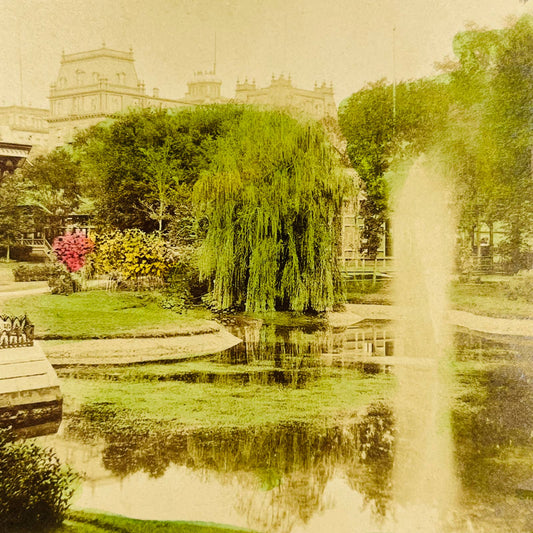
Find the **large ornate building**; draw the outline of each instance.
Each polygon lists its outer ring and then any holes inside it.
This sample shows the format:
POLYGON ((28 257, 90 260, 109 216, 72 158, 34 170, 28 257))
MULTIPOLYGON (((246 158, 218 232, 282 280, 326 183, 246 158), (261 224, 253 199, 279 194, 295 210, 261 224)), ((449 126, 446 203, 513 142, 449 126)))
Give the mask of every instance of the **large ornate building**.
POLYGON ((221 89, 222 81, 217 77, 214 69, 211 71, 203 72, 201 71, 195 72, 192 80, 187 83, 188 91, 185 96, 184 100, 189 103, 199 105, 217 103, 225 103, 229 101, 228 99, 221 96, 221 89))
POLYGON ((161 98, 158 88, 154 88, 151 95, 147 94, 144 82, 139 79, 135 70, 133 54, 131 50, 127 52, 109 49, 104 45, 100 49, 72 54, 63 54, 57 79, 50 89, 50 115, 48 120, 50 129, 50 146, 57 146, 69 141, 77 131, 93 125, 118 112, 126 112, 129 108, 158 107, 168 108, 192 105, 184 99, 161 98))
MULTIPOLYGON (((181 98, 162 98, 157 87, 148 95, 144 82, 137 75, 132 51, 113 50, 103 45, 100 49, 62 55, 57 78, 49 89, 50 110, 21 106, 0 107, 0 141, 29 143, 38 148, 36 152, 56 147, 72 140, 76 132, 95 124, 119 112, 125 112, 129 109, 150 107, 169 108, 227 102, 231 100, 221 96, 221 80, 217 77, 214 69, 208 72, 196 72, 188 84, 188 92, 181 98)), ((280 108, 317 119, 336 116, 337 111, 331 85, 315 85, 313 90, 300 89, 293 85, 291 79, 282 75, 277 78, 273 76, 270 85, 264 88, 257 88, 254 82, 237 82, 235 96, 232 101, 262 106, 280 108)))
POLYGON ((279 108, 303 114, 319 120, 326 117, 337 117, 337 109, 335 104, 333 87, 324 83, 320 86, 316 84, 313 90, 301 89, 293 86, 291 78, 281 75, 277 78, 273 75, 270 85, 264 88, 257 88, 254 81, 237 82, 235 100, 239 102, 269 107, 279 108))
POLYGON ((48 145, 49 128, 48 124, 49 110, 27 106, 12 105, 8 106, 0 107, 0 141, 15 143, 20 143, 32 145, 39 150, 44 150, 48 145))

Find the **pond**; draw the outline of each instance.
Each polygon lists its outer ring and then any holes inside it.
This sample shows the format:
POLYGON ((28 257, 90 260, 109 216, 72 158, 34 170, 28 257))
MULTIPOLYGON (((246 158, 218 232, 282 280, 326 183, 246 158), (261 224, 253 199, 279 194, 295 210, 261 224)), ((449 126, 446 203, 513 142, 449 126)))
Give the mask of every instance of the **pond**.
MULTIPOLYGON (((97 372, 93 369, 62 369, 60 376, 74 391, 95 380, 110 388, 129 380, 153 383, 168 395, 174 386, 203 387, 214 394, 237 387, 239 391, 253 390, 260 403, 262 394, 297 394, 319 389, 324 382, 354 388, 365 386, 363 400, 352 405, 343 401, 325 413, 306 405, 303 415, 295 405, 280 416, 254 423, 207 425, 162 421, 160 427, 114 419, 112 404, 71 401, 59 434, 40 439, 57 451, 61 458, 83 474, 83 483, 74 506, 112 512, 142 519, 194 520, 223 523, 274 533, 429 531, 530 532, 533 528, 533 369, 531 340, 488 338, 465 331, 455 332, 449 391, 450 448, 453 452, 452 472, 440 472, 438 456, 433 482, 452 476, 458 490, 449 518, 440 525, 419 523, 410 528, 400 520, 403 507, 397 505, 394 487, 396 453, 401 439, 416 454, 428 453, 414 435, 398 435, 394 386, 398 364, 394 357, 396 339, 392 323, 368 320, 346 328, 332 329, 317 319, 296 327, 233 319, 225 325, 245 342, 226 351, 198 362, 128 368, 110 367, 97 372)), ((431 365, 418 364, 413 370, 422 388, 430 382, 431 365)), ((407 512, 432 517, 426 508, 410 508, 407 512)), ((429 450, 430 454, 439 455, 439 449, 429 450)))

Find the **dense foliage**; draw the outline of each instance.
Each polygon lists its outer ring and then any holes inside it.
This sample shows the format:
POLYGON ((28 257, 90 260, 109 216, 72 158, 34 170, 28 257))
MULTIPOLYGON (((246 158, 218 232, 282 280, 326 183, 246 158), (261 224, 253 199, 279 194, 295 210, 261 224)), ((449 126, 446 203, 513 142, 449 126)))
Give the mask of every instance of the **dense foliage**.
POLYGON ((214 146, 214 140, 225 131, 228 123, 236 119, 242 112, 242 108, 228 105, 179 110, 141 109, 118 116, 113 121, 101 123, 80 134, 75 143, 76 156, 80 158, 89 189, 96 202, 96 222, 102 228, 123 230, 133 228, 149 231, 167 229, 182 243, 194 241, 196 229, 191 221, 192 216, 191 199, 192 187, 202 171, 207 168, 214 146))
POLYGON ((281 309, 321 311, 335 302, 337 277, 335 245, 338 237, 333 229, 335 218, 339 216, 343 196, 347 189, 346 180, 321 127, 315 123, 301 123, 281 112, 265 112, 248 109, 238 121, 234 121, 226 134, 218 138, 210 166, 195 186, 195 196, 198 212, 207 222, 207 235, 200 249, 200 273, 212 282, 212 302, 218 309, 243 308, 253 311, 281 309))
POLYGON ((12 442, 9 433, 2 429, 0 433, 0 532, 13 533, 17 531, 43 531, 51 529, 62 522, 69 507, 77 476, 71 471, 61 465, 57 457, 51 450, 40 448, 37 444, 27 441, 12 442))
POLYGON ((96 236, 95 250, 92 259, 92 266, 97 272, 107 274, 127 280, 148 276, 162 278, 169 268, 169 252, 165 242, 159 234, 148 234, 136 229, 131 229, 123 232, 119 231, 96 236))
POLYGON ((348 143, 347 152, 354 167, 363 181, 365 189, 364 199, 361 206, 361 214, 365 222, 362 234, 361 252, 374 258, 378 250, 388 217, 388 192, 385 174, 389 168, 394 157, 407 157, 415 155, 425 150, 431 142, 439 128, 443 125, 446 116, 448 97, 446 87, 443 79, 438 78, 433 80, 421 80, 399 83, 395 89, 383 80, 369 85, 342 103, 339 112, 339 123, 348 143))
POLYGON ((5 257, 10 260, 10 255, 11 247, 16 244, 20 235, 21 228, 25 223, 27 218, 21 207, 24 198, 25 190, 23 179, 20 173, 17 171, 11 174, 7 172, 0 176, 0 244, 5 250, 5 257))
POLYGON ((454 181, 455 193, 460 213, 460 226, 479 247, 479 229, 485 223, 491 230, 497 222, 505 227, 506 241, 500 250, 515 270, 524 266, 524 255, 533 225, 533 186, 531 160, 533 141, 533 18, 525 16, 502 30, 483 30, 473 27, 455 36, 454 51, 457 59, 442 66, 446 72, 438 78, 397 84, 395 102, 393 102, 393 85, 382 82, 368 86, 345 101, 340 110, 340 125, 348 141, 348 153, 366 188, 366 198, 362 205, 365 219, 363 250, 371 256, 376 252, 387 215, 388 200, 385 173, 394 162, 425 152, 436 156, 454 181))
POLYGON ((456 180, 456 191, 461 207, 461 228, 473 236, 474 245, 479 246, 477 235, 482 223, 492 229, 497 222, 505 227, 506 239, 499 252, 507 257, 512 269, 516 270, 523 266, 523 256, 533 223, 533 187, 531 161, 533 137, 533 17, 523 17, 504 30, 482 30, 472 28, 456 36, 454 48, 458 61, 451 66, 450 91, 453 97, 453 105, 450 111, 451 117, 438 148, 442 158, 456 180))
POLYGON ((61 234, 64 221, 64 217, 80 209, 84 187, 80 165, 70 147, 61 147, 54 150, 45 155, 41 155, 24 165, 21 172, 26 188, 24 203, 31 214, 31 223, 27 225, 29 231, 32 227, 40 231, 46 228, 47 237, 51 240, 61 234))
POLYGON ((55 268, 54 263, 44 263, 40 264, 32 264, 28 265, 24 264, 20 264, 13 268, 12 272, 15 282, 41 281, 46 281, 50 276, 55 268))

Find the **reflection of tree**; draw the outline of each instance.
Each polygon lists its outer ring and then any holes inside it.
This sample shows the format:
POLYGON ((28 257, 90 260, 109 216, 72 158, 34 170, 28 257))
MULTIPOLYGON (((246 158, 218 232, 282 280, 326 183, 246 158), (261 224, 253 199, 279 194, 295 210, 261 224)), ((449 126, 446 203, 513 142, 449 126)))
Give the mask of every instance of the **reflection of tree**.
POLYGON ((461 378, 468 383, 470 392, 462 397, 453 414, 452 420, 458 458, 458 467, 465 491, 472 503, 487 502, 501 515, 499 520, 509 521, 508 527, 514 527, 516 531, 533 526, 518 510, 528 507, 517 500, 510 505, 519 487, 530 479, 533 465, 533 392, 533 368, 525 365, 502 365, 494 368, 472 371, 461 378), (519 526, 520 519, 527 521, 519 526))
POLYGON ((251 526, 262 530, 284 532, 290 530, 295 522, 306 522, 319 510, 325 508, 324 489, 335 473, 346 476, 351 487, 361 493, 376 514, 385 514, 389 495, 389 482, 392 463, 392 419, 390 410, 381 406, 373 406, 360 420, 342 423, 328 427, 294 422, 273 426, 252 427, 247 429, 235 428, 200 429, 169 433, 162 429, 142 430, 133 419, 130 425, 114 425, 112 430, 102 434, 97 420, 89 407, 85 409, 87 417, 82 421, 73 419, 66 429, 70 436, 86 439, 91 436, 104 439, 106 443, 103 455, 104 466, 121 478, 136 471, 144 471, 155 477, 162 475, 170 464, 184 465, 202 475, 215 473, 223 483, 235 484, 237 509, 248 515, 251 526))
POLYGON ((371 506, 374 515, 384 518, 386 514, 389 501, 391 497, 391 491, 393 459, 394 425, 391 410, 384 406, 375 406, 369 410, 359 425, 360 445, 361 454, 360 464, 354 463, 348 468, 350 485, 365 496, 365 504, 371 506))

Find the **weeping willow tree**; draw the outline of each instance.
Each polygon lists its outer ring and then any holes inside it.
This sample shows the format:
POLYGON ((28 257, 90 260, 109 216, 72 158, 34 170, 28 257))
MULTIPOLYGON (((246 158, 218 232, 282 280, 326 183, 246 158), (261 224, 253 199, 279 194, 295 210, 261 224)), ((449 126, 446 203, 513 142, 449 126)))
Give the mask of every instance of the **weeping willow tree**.
POLYGON ((210 166, 195 185, 195 198, 198 212, 207 222, 207 236, 200 250, 199 264, 201 276, 212 281, 212 302, 218 309, 243 308, 250 311, 290 310, 299 311, 323 311, 335 302, 339 292, 339 275, 336 263, 336 245, 338 241, 338 225, 333 223, 340 214, 343 196, 348 191, 348 182, 320 125, 300 122, 281 112, 247 109, 225 135, 217 139, 217 149, 210 166))

